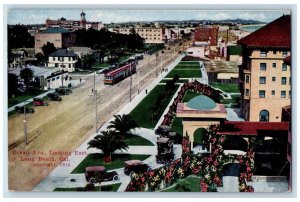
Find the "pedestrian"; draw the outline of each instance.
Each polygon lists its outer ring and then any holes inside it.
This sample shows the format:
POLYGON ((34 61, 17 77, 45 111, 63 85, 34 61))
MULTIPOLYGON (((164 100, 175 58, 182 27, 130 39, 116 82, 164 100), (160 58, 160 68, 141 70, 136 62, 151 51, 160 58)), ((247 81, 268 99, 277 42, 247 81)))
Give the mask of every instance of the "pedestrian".
POLYGON ((81 77, 80 79, 80 84, 81 82, 81 77))
POLYGON ((145 91, 146 95, 147 93, 147 88, 145 91))

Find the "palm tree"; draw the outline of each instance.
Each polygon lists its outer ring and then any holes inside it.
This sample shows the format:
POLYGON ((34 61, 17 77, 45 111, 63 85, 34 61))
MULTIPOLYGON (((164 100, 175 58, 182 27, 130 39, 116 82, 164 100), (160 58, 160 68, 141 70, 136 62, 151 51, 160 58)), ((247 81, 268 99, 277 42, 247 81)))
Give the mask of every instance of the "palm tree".
POLYGON ((110 125, 106 128, 111 129, 112 129, 119 134, 120 134, 123 139, 127 137, 132 135, 132 134, 131 130, 135 130, 134 129, 139 127, 135 120, 128 114, 123 114, 122 116, 120 115, 114 115, 115 119, 115 120, 110 122, 110 125))
POLYGON ((114 151, 119 150, 127 150, 128 146, 123 140, 118 137, 114 131, 101 131, 99 135, 95 136, 92 140, 88 142, 88 149, 91 148, 96 148, 102 151, 103 153, 104 159, 104 163, 108 163, 111 162, 111 155, 114 151))

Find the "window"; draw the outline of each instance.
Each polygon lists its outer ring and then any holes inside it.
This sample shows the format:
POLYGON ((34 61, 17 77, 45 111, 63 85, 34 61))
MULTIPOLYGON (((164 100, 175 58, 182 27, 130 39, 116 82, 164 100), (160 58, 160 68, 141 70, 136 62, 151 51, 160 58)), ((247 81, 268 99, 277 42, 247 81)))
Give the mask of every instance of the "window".
POLYGON ((275 68, 276 68, 276 63, 272 63, 272 67, 275 68))
POLYGON ((287 71, 287 65, 284 63, 282 63, 282 71, 287 71))
POLYGON ((273 51, 273 54, 276 54, 277 52, 278 51, 273 51))
POLYGON ((260 63, 260 70, 261 70, 265 71, 266 69, 266 63, 260 63))
POLYGON ((55 63, 55 67, 58 67, 60 65, 57 63, 55 63))
POLYGON ((273 95, 275 95, 275 90, 272 90, 271 93, 273 95))
POLYGON ((289 91, 289 99, 291 96, 291 91, 289 91))
POLYGON ((286 98, 286 91, 281 91, 281 98, 286 98))
POLYGON ((286 77, 282 77, 281 79, 281 83, 282 85, 286 85, 286 77))
POLYGON ((60 61, 60 57, 58 57, 58 61, 60 61))
POLYGON ((260 110, 259 117, 259 121, 262 122, 269 122, 269 112, 266 110, 262 110, 261 112, 260 110))
POLYGON ((55 61, 55 57, 51 57, 53 58, 53 61, 55 61))
POLYGON ((283 57, 287 57, 287 51, 283 51, 282 54, 283 57))
POLYGON ((71 68, 71 64, 69 64, 69 68, 71 68))
POLYGON ((51 79, 53 80, 51 81, 55 81, 55 77, 51 79))
POLYGON ((265 51, 261 51, 260 54, 261 57, 266 57, 267 56, 267 52, 265 51))
POLYGON ((272 77, 272 82, 275 82, 276 81, 276 77, 272 77))
POLYGON ((249 96, 249 89, 246 89, 245 91, 245 95, 248 96, 249 96))
POLYGON ((265 90, 259 90, 259 98, 265 98, 265 90))
POLYGON ((291 86, 291 77, 289 77, 289 83, 291 86))
POLYGON ((246 83, 249 83, 250 77, 249 75, 246 75, 246 83))
POLYGON ((259 83, 262 84, 266 84, 266 77, 260 77, 259 79, 259 83))

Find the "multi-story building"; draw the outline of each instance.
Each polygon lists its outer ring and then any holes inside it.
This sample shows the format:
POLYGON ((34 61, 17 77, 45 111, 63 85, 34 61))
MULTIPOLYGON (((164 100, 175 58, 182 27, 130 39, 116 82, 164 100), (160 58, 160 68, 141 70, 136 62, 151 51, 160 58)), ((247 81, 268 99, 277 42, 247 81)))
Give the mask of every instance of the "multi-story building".
MULTIPOLYGON (((134 28, 135 32, 140 36, 145 39, 145 43, 148 44, 157 44, 164 43, 165 41, 165 37, 164 32, 165 32, 164 28, 156 27, 136 27, 138 28, 134 28)), ((132 29, 133 28, 115 28, 114 31, 115 31, 122 34, 130 34, 132 29)))
POLYGON ((63 17, 57 20, 53 20, 47 19, 45 25, 46 23, 46 28, 56 27, 60 27, 72 31, 82 29, 92 29, 99 30, 104 27, 103 23, 101 22, 92 22, 86 21, 86 14, 82 11, 80 15, 80 20, 67 20, 64 18, 63 17))
POLYGON ((196 29, 195 28, 194 39, 196 41, 204 41, 209 42, 210 46, 217 46, 218 34, 218 30, 219 30, 218 26, 201 26, 196 29))
POLYGON ((53 43, 56 48, 66 48, 71 46, 75 46, 75 42, 76 36, 74 32, 67 30, 63 28, 57 27, 56 28, 52 27, 53 28, 49 28, 41 32, 35 34, 35 53, 41 52, 42 54, 42 47, 48 42, 53 43))
POLYGON ((53 53, 49 55, 48 60, 47 64, 46 62, 46 67, 53 67, 57 68, 58 67, 69 72, 71 72, 75 71, 75 65, 77 61, 77 56, 74 52, 67 49, 59 49, 53 53))
POLYGON ((260 29, 254 32, 237 42, 242 45, 242 64, 239 68, 240 87, 241 95, 241 111, 246 121, 279 122, 282 120, 282 108, 291 104, 291 69, 284 63, 284 59, 288 57, 291 53, 291 19, 289 15, 285 15, 268 24, 260 29))

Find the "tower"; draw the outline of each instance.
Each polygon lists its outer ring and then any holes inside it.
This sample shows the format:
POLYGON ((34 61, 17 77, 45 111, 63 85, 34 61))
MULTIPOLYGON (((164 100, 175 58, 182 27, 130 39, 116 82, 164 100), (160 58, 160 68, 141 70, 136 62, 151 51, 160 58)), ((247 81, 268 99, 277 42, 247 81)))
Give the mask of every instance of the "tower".
POLYGON ((86 21, 85 15, 86 17, 86 15, 83 11, 83 9, 80 15, 81 17, 81 21, 86 21))

